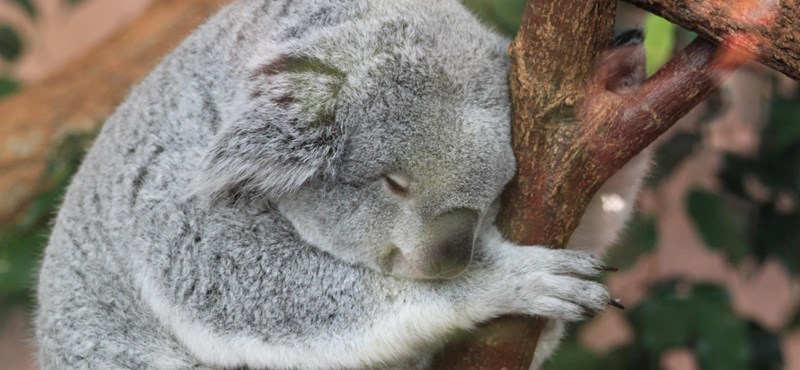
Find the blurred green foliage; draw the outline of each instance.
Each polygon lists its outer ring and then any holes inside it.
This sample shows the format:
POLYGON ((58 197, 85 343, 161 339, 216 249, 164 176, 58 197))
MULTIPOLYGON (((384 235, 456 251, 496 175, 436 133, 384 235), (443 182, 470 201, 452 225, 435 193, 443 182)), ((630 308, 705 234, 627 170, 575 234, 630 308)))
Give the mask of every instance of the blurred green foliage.
MULTIPOLYGON (((18 31, 11 26, 6 24, 0 24, 0 58, 10 61, 14 61, 22 54, 24 47, 22 39, 19 35, 18 31)), ((35 2, 30 0, 4 0, 15 5, 24 11, 31 19, 35 19, 38 14, 35 2)), ((68 5, 78 5, 83 0, 62 0, 62 2, 68 5)))
POLYGON ((37 10, 33 1, 31 0, 5 0, 8 2, 15 4, 26 12, 31 18, 35 18, 37 15, 37 10))
POLYGON ((10 61, 14 61, 22 54, 23 48, 23 44, 21 39, 16 30, 9 26, 0 24, 0 58, 10 61))
POLYGON ((611 249, 606 259, 609 266, 613 266, 622 269, 627 269, 633 266, 637 260, 639 256, 645 253, 654 251, 658 238, 655 221, 653 217, 639 214, 641 215, 635 215, 628 225, 625 233, 626 237, 611 249))
POLYGON ((8 77, 0 76, 0 98, 11 94, 15 92, 19 89, 20 85, 14 78, 8 77))
POLYGON ((644 30, 646 37, 644 43, 647 53, 647 62, 646 66, 647 74, 651 75, 669 60, 672 55, 676 40, 676 26, 662 18, 651 14, 646 14, 644 21, 644 30))
POLYGON ((762 131, 762 139, 758 157, 748 157, 727 155, 725 167, 720 176, 726 191, 742 201, 753 205, 751 211, 742 216, 747 218, 748 228, 749 252, 761 262, 772 256, 781 261, 786 269, 797 275, 800 270, 800 209, 791 202, 800 199, 800 93, 796 93, 793 97, 788 98, 777 94, 773 99, 768 122, 762 131), (758 199, 746 189, 746 181, 754 179, 764 186, 768 193, 768 199, 758 199))
MULTIPOLYGON (((62 143, 53 149, 49 162, 39 185, 43 190, 20 215, 12 224, 0 226, 0 320, 4 311, 18 304, 30 304, 32 297, 32 290, 35 284, 35 276, 42 250, 47 240, 50 220, 54 214, 71 176, 75 172, 92 137, 88 134, 70 134, 64 138, 62 143)), ((17 29, 8 24, 0 23, 0 59, 9 65, 19 60, 25 51, 25 40, 17 29)), ((21 84, 6 71, 0 69, 0 99, 12 94, 21 88, 21 84)), ((36 2, 31 0, 1 0, 12 4, 20 9, 31 19, 35 21, 39 13, 36 2)), ((81 0, 61 0, 66 5, 77 5, 81 0)))
POLYGON ((714 285, 700 284, 692 286, 683 286, 674 280, 652 288, 646 300, 626 315, 636 337, 632 344, 616 349, 606 354, 597 354, 581 346, 573 340, 566 343, 547 366, 545 370, 597 370, 618 369, 661 370, 661 356, 670 350, 687 348, 694 351, 700 368, 706 370, 780 370, 784 362, 778 335, 768 332, 753 322, 738 316, 733 312, 730 300, 725 289, 714 285))
POLYGON ((734 263, 741 262, 747 252, 746 234, 747 220, 746 215, 733 207, 729 202, 725 202, 719 195, 704 190, 694 190, 689 194, 687 208, 689 214, 705 244, 714 249, 721 250, 734 263))
POLYGON ((741 319, 732 311, 727 293, 723 288, 709 285, 700 285, 688 288, 680 289, 674 283, 653 289, 651 296, 628 315, 639 339, 638 343, 649 369, 659 369, 659 361, 663 353, 674 348, 687 347, 695 349, 700 367, 707 370, 746 370, 749 357, 749 351, 747 339, 747 323, 741 319))
POLYGON ((511 38, 515 36, 519 27, 522 12, 528 0, 464 0, 464 4, 469 8, 486 24, 494 28, 499 32, 511 38))
MULTIPOLYGON (((44 191, 38 195, 11 225, 0 225, 0 325, 8 311, 20 305, 30 307, 33 300, 33 293, 36 282, 36 274, 43 249, 46 244, 51 220, 63 195, 69 180, 76 171, 89 143, 94 136, 91 134, 70 134, 63 138, 62 143, 53 149, 47 167, 39 184, 44 191)), ((11 66, 20 59, 25 52, 25 40, 15 28, 8 24, 0 22, 0 62, 5 62, 1 66, 11 66)), ((21 84, 6 70, 0 69, 0 99, 11 95, 21 89, 21 84)), ((35 1, 30 0, 4 0, 18 7, 35 22, 38 15, 35 1)), ((76 5, 82 1, 62 0, 65 5, 76 5)))
POLYGON ((598 354, 582 346, 572 339, 571 341, 565 343, 558 349, 557 354, 550 362, 545 365, 544 370, 606 370, 641 369, 630 366, 632 355, 632 347, 618 348, 606 354, 598 354))

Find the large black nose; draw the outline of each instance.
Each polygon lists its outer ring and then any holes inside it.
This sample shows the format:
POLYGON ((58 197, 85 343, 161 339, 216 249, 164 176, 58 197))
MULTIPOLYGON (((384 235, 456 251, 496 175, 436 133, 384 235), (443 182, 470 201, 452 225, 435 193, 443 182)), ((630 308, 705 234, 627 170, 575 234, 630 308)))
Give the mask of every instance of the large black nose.
POLYGON ((425 264, 427 276, 442 278, 452 278, 462 273, 469 264, 472 256, 474 236, 479 217, 478 211, 465 208, 459 208, 444 213, 436 217, 430 224, 427 235, 429 243, 428 258, 425 264))

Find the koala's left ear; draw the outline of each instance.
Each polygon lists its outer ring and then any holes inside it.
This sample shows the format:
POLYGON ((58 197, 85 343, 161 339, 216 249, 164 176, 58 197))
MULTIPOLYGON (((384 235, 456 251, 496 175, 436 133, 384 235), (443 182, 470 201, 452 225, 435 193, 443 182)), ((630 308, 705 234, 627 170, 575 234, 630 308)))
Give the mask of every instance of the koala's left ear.
POLYGON ((232 119, 224 124, 204 158, 203 167, 193 186, 193 193, 200 193, 213 199, 234 202, 255 197, 277 198, 296 189, 311 179, 334 171, 334 166, 342 151, 344 140, 342 130, 336 122, 337 98, 346 77, 341 72, 313 58, 280 56, 252 71, 246 84, 247 91, 232 110, 232 119))

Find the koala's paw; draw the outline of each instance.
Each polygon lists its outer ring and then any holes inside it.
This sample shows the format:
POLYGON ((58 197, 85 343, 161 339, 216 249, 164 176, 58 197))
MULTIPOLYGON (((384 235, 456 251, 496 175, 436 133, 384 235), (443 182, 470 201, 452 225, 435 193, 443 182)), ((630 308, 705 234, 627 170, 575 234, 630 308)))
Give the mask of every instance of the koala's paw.
POLYGON ((525 313, 537 316, 568 321, 575 321, 587 318, 602 310, 613 301, 605 285, 585 279, 596 277, 605 270, 601 262, 589 253, 569 250, 553 250, 537 247, 521 248, 526 256, 517 260, 520 266, 521 277, 510 277, 515 280, 514 292, 522 305, 521 309, 525 313))

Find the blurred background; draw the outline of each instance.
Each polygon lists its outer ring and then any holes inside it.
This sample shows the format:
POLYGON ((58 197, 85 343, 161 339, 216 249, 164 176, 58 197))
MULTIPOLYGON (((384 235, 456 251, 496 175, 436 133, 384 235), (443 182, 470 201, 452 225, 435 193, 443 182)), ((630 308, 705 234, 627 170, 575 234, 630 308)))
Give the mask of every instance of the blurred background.
MULTIPOLYGON (((622 298, 627 311, 609 310, 588 321, 571 327, 571 335, 545 370, 641 369, 654 370, 800 370, 800 292, 799 287, 800 259, 800 93, 797 82, 754 63, 739 70, 711 97, 685 117, 656 143, 655 165, 637 205, 637 215, 607 259, 622 271, 604 277, 614 296, 622 298)), ((117 30, 133 21, 156 0, 0 0, 0 112, 49 107, 7 107, 28 87, 55 88, 66 65, 100 44, 117 30)), ((0 218, 0 369, 36 369, 30 321, 37 265, 48 235, 48 225, 71 174, 75 171, 100 122, 93 121, 76 130, 62 129, 47 150, 46 163, 37 174, 36 186, 30 191, 0 193, 0 204, 21 204, 0 218)), ((649 73, 653 72, 695 35, 636 8, 619 3, 618 31, 635 26, 645 29, 649 73)), ((525 0, 464 0, 486 23, 512 38, 517 28, 525 0)), ((0 138, 1 145, 25 148, 26 144, 9 135, 0 138)), ((15 180, 0 160, 0 182, 15 180)), ((82 100, 101 99, 102 90, 96 94, 80 92, 82 100)), ((73 65, 71 73, 84 73, 73 65)), ((0 113, 0 132, 5 121, 0 113)))

